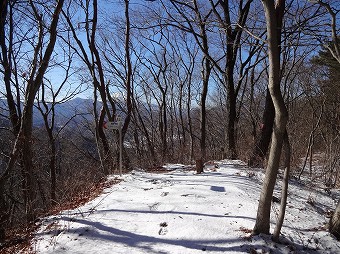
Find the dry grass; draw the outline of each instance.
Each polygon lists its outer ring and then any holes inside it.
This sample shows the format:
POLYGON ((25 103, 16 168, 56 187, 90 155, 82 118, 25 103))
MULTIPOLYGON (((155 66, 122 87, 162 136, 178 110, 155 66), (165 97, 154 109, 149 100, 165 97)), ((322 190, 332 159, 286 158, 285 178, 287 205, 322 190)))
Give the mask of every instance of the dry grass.
MULTIPOLYGON (((49 209, 45 214, 41 215, 42 217, 45 216, 56 214, 64 210, 74 209, 92 200, 101 194, 104 189, 109 187, 120 182, 120 179, 115 178, 109 180, 103 179, 96 183, 89 183, 78 191, 74 192, 70 195, 68 200, 54 206, 49 209)), ((7 230, 6 235, 6 240, 0 247, 0 254, 11 254, 16 253, 31 254, 35 252, 31 248, 31 242, 34 236, 34 233, 39 226, 38 219, 37 222, 30 225, 22 225, 18 228, 7 230)))
POLYGON ((243 227, 240 227, 239 230, 247 234, 252 233, 252 229, 247 228, 243 227))
POLYGON ((38 227, 37 225, 33 224, 32 225, 28 225, 9 230, 7 230, 6 235, 6 240, 3 245, 1 245, 0 249, 0 253, 3 254, 23 253, 30 254, 34 252, 31 249, 31 240, 33 237, 33 233, 38 227))
POLYGON ((113 179, 108 180, 102 179, 100 182, 96 183, 91 184, 93 185, 87 186, 83 186, 79 191, 75 191, 70 197, 69 199, 52 207, 48 215, 56 214, 64 210, 71 210, 76 208, 92 200, 102 193, 103 190, 115 184, 118 184, 121 180, 117 179, 119 178, 115 178, 113 179))

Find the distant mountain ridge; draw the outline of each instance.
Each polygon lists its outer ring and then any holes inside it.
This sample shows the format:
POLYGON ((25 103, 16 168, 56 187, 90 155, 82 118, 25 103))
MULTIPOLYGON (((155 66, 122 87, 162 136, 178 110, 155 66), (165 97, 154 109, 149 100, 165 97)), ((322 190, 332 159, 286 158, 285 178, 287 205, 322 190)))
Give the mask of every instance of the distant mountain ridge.
MULTIPOLYGON (((68 123, 70 126, 78 124, 82 121, 86 120, 91 121, 93 120, 93 104, 92 106, 93 101, 90 99, 78 98, 78 97, 71 100, 61 103, 55 104, 55 126, 64 126, 72 117, 72 120, 68 123)), ((6 99, 0 99, 0 125, 3 126, 9 125, 8 117, 9 115, 6 99)), ((37 107, 39 105, 35 103, 33 119, 33 125, 36 127, 40 127, 44 126, 44 121, 42 116, 40 112, 37 107)), ((51 107, 51 103, 47 103, 49 110, 51 107)))

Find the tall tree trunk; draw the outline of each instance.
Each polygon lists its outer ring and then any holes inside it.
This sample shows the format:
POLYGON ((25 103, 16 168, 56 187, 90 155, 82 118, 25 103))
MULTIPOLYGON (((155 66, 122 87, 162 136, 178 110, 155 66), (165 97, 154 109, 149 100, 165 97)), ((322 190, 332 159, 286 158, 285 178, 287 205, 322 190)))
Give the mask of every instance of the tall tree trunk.
POLYGON ((187 126, 189 133, 189 154, 188 159, 190 163, 193 161, 194 157, 194 138, 192 122, 191 113, 191 87, 192 86, 188 85, 188 94, 186 104, 187 110, 188 124, 187 122, 188 128, 187 126))
POLYGON ((0 239, 0 243, 3 243, 5 240, 5 230, 8 217, 8 212, 7 214, 8 208, 8 206, 7 201, 4 194, 5 192, 5 181, 2 180, 7 180, 7 178, 1 178, 0 185, 0 195, 1 193, 0 200, 0 239))
MULTIPOLYGON (((127 112, 123 127, 122 128, 122 139, 121 143, 123 147, 124 145, 124 138, 127 132, 131 119, 133 107, 132 98, 133 94, 132 83, 132 67, 130 51, 130 25, 129 4, 129 0, 125 0, 125 17, 126 21, 125 38, 125 58, 127 66, 126 75, 125 87, 126 91, 126 102, 127 112)), ((128 154, 126 152, 125 155, 125 163, 127 169, 129 166, 128 154)))
POLYGON ((21 126, 14 145, 5 173, 11 170, 14 166, 20 151, 22 155, 23 178, 24 176, 23 185, 24 203, 28 221, 32 221, 34 218, 33 206, 32 202, 34 198, 34 194, 32 181, 33 177, 33 147, 32 136, 33 114, 34 99, 41 85, 52 54, 55 46, 57 35, 57 26, 60 14, 64 1, 65 0, 59 0, 53 14, 51 24, 49 28, 50 37, 41 61, 39 67, 37 61, 37 57, 42 48, 42 36, 43 32, 42 25, 43 24, 42 17, 38 12, 33 2, 30 0, 30 4, 33 10, 35 17, 39 23, 39 37, 38 42, 35 48, 34 57, 32 61, 32 69, 25 93, 25 98, 24 107, 21 120, 21 126))
MULTIPOLYGON (((147 126, 146 126, 140 111, 136 109, 139 107, 135 104, 137 103, 134 99, 134 108, 133 113, 135 114, 135 118, 139 120, 140 125, 139 129, 141 130, 145 137, 144 138, 147 145, 148 151, 149 152, 151 156, 150 160, 154 166, 158 164, 157 160, 154 146, 150 136, 149 133, 147 126)), ((144 145, 142 148, 142 151, 144 151, 144 145)), ((148 154, 147 156, 149 156, 148 154)))
MULTIPOLYGON (((10 114, 10 120, 14 129, 14 133, 17 135, 19 131, 20 126, 19 121, 20 120, 17 114, 14 100, 10 89, 11 85, 11 71, 10 60, 8 59, 11 55, 10 50, 7 49, 6 40, 6 22, 7 18, 9 1, 5 0, 0 4, 0 35, 1 57, 1 62, 3 69, 4 82, 6 89, 6 96, 10 114)), ((7 181, 8 171, 6 171, 0 175, 0 244, 5 240, 5 230, 7 219, 7 215, 8 205, 5 194, 5 185, 7 181)), ((9 18, 11 25, 11 15, 9 18)), ((9 40, 9 45, 11 45, 11 40, 9 40)), ((10 25, 10 31, 12 28, 10 25)))
POLYGON ((275 3, 271 0, 262 0, 266 17, 268 47, 269 69, 269 82, 268 86, 275 110, 275 118, 273 130, 272 139, 266 173, 260 197, 255 225, 253 231, 254 234, 261 234, 259 233, 269 234, 270 226, 270 213, 272 196, 277 176, 285 131, 288 119, 288 114, 282 95, 280 88, 280 53, 278 35, 280 28, 276 25, 280 23, 276 14, 277 8, 284 8, 285 1, 282 0, 275 3))
MULTIPOLYGON (((260 135, 256 142, 254 147, 253 152, 249 161, 249 166, 254 167, 263 166, 263 161, 267 154, 272 134, 273 130, 275 114, 276 110, 273 103, 272 99, 273 99, 269 88, 268 87, 266 95, 265 109, 263 115, 263 120, 260 135)), ((272 3, 274 6, 273 15, 277 16, 275 21, 277 30, 276 37, 278 50, 279 52, 277 58, 278 63, 280 64, 281 39, 281 31, 283 23, 283 19, 285 8, 285 0, 277 0, 272 3)), ((278 84, 281 80, 281 74, 279 70, 279 71, 278 84)), ((261 2, 266 2, 265 0, 261 2)))
POLYGON ((12 17, 12 7, 10 7, 9 22, 9 46, 7 49, 6 40, 6 30, 5 28, 6 24, 6 20, 8 12, 9 1, 5 0, 0 6, 0 11, 1 15, 0 22, 0 33, 1 55, 1 62, 4 69, 4 80, 6 92, 6 96, 9 113, 10 120, 13 127, 14 133, 16 136, 19 132, 20 128, 20 117, 16 109, 15 101, 14 100, 11 89, 11 76, 12 70, 11 65, 12 43, 13 30, 12 17))
POLYGON ((262 123, 260 127, 260 132, 259 136, 258 136, 250 158, 248 164, 248 166, 253 167, 264 167, 263 162, 265 157, 266 157, 270 142, 272 133, 275 115, 275 111, 274 107, 269 90, 267 89, 265 105, 264 113, 263 114, 262 123))
MULTIPOLYGON (((209 54, 209 48, 207 30, 208 19, 212 13, 210 10, 204 17, 200 10, 201 7, 199 1, 194 0, 189 3, 184 2, 180 1, 170 1, 171 3, 182 17, 184 18, 187 28, 183 25, 183 30, 190 31, 194 37, 197 43, 202 51, 203 55, 202 66, 202 82, 203 86, 200 101, 200 140, 200 150, 196 156, 198 160, 202 160, 203 163, 198 164, 203 165, 206 155, 206 102, 208 90, 208 86, 212 67, 211 62, 212 59, 209 54), (194 22, 191 17, 187 16, 187 12, 183 9, 188 8, 195 13, 195 18, 194 22), (192 23, 196 23, 199 28, 199 32, 196 32, 192 23)), ((193 135, 190 135, 191 139, 191 147, 193 147, 193 135)), ((202 172, 203 167, 197 168, 198 173, 202 172)), ((178 27, 182 27, 182 24, 178 27)))
POLYGON ((34 207, 33 200, 35 198, 35 194, 33 184, 33 180, 32 182, 34 172, 33 165, 33 147, 32 136, 33 114, 33 107, 34 99, 32 100, 27 100, 26 105, 23 112, 22 125, 20 136, 21 140, 22 159, 23 167, 22 172, 24 177, 22 186, 23 190, 24 200, 25 209, 27 217, 27 221, 30 222, 34 220, 34 216, 33 207, 34 207))
POLYGON ((229 107, 228 108, 228 115, 227 134, 227 153, 226 157, 230 159, 237 159, 238 156, 236 146, 236 129, 235 127, 237 122, 236 107, 236 99, 234 95, 233 95, 229 97, 228 102, 229 107))
POLYGON ((235 4, 230 4, 230 1, 226 0, 221 0, 216 3, 211 0, 210 1, 213 11, 225 31, 226 38, 226 64, 223 71, 216 62, 212 60, 213 64, 224 74, 224 84, 227 92, 228 106, 228 117, 227 128, 225 138, 225 146, 224 150, 225 152, 224 156, 234 160, 238 157, 237 148, 237 134, 236 127, 238 119, 237 118, 237 97, 240 89, 239 85, 235 87, 234 76, 234 71, 237 59, 238 51, 240 47, 243 30, 241 27, 244 27, 248 16, 251 4, 254 0, 239 1, 238 10, 239 10, 236 23, 239 25, 234 28, 233 29, 232 14, 230 6, 235 4), (221 11, 216 8, 219 4, 222 9, 221 11), (222 12, 224 16, 220 16, 222 12))
POLYGON ((199 11, 198 5, 196 0, 194 2, 196 15, 199 21, 200 32, 200 36, 202 41, 202 50, 204 55, 203 59, 202 70, 202 83, 203 87, 202 87, 200 111, 200 128, 201 132, 200 143, 200 154, 198 160, 202 162, 198 164, 197 173, 203 173, 203 165, 206 159, 206 102, 208 91, 209 81, 212 68, 211 63, 209 56, 209 49, 207 32, 206 27, 206 21, 208 16, 202 18, 202 17, 199 11))
MULTIPOLYGON (((204 66, 202 71, 203 75, 202 80, 203 85, 201 97, 200 124, 201 135, 200 142, 200 158, 203 164, 206 158, 206 102, 208 91, 208 87, 210 74, 211 70, 210 61, 205 56, 203 60, 204 62, 204 66)), ((197 169, 198 174, 199 173, 203 172, 203 167, 197 169)), ((207 48, 207 43, 208 42, 204 43, 207 48)))
MULTIPOLYGON (((97 146, 98 154, 100 158, 102 168, 105 175, 112 173, 110 169, 112 165, 112 164, 109 158, 112 155, 107 137, 103 129, 103 125, 106 114, 106 111, 104 107, 101 108, 99 116, 98 115, 96 111, 96 106, 94 106, 96 137, 97 146), (102 146, 103 149, 100 149, 99 143, 99 139, 102 146)), ((97 99, 94 100, 94 105, 98 104, 97 103, 97 99)))
POLYGON ((233 48, 232 46, 233 40, 228 37, 229 42, 227 46, 227 57, 226 78, 226 82, 228 98, 228 118, 227 129, 226 142, 227 146, 225 150, 227 154, 225 156, 230 159, 237 159, 236 140, 236 131, 235 127, 237 119, 236 108, 236 100, 237 94, 235 90, 234 83, 234 67, 235 63, 234 58, 233 48))
MULTIPOLYGON (((236 61, 237 52, 238 48, 235 45, 236 34, 232 30, 230 23, 230 17, 225 23, 228 24, 227 36, 226 41, 227 39, 227 53, 226 51, 227 62, 225 72, 226 79, 225 77, 225 86, 227 87, 228 111, 228 117, 226 142, 227 146, 225 150, 227 152, 226 157, 230 159, 237 159, 236 142, 236 132, 235 127, 237 119, 236 108, 236 101, 238 90, 237 92, 235 88, 234 77, 234 69, 236 61)), ((228 6, 228 0, 225 4, 228 6)), ((229 10, 229 7, 225 7, 229 10)))
POLYGON ((51 153, 50 162, 51 188, 50 194, 52 203, 55 204, 56 202, 56 187, 57 181, 56 162, 56 146, 54 138, 52 141, 50 138, 51 153))

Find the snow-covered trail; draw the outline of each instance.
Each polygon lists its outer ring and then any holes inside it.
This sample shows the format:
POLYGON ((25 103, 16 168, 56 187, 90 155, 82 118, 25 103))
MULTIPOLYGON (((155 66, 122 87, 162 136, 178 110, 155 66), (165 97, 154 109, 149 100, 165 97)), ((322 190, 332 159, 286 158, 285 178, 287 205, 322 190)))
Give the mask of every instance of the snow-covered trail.
MULTIPOLYGON (((268 244, 269 239, 258 237, 251 239, 247 237, 255 222, 257 203, 261 186, 259 174, 255 173, 255 177, 239 165, 230 164, 226 161, 220 161, 217 168, 213 167, 205 169, 205 173, 197 175, 192 171, 179 168, 166 174, 155 174, 138 171, 124 176, 124 181, 105 190, 102 195, 83 206, 71 211, 65 211, 58 215, 49 217, 43 220, 41 229, 37 233, 32 247, 39 253, 130 253, 185 254, 206 252, 211 253, 248 253, 256 251, 275 251, 279 253, 289 252, 298 249, 298 245, 291 246, 268 244)), ((288 227, 286 231, 291 233, 291 238, 296 237, 295 230, 288 227)), ((332 249, 323 253, 332 253, 332 249)), ((295 215, 289 215, 293 220, 295 215)), ((312 225, 316 222, 313 218, 312 225)))

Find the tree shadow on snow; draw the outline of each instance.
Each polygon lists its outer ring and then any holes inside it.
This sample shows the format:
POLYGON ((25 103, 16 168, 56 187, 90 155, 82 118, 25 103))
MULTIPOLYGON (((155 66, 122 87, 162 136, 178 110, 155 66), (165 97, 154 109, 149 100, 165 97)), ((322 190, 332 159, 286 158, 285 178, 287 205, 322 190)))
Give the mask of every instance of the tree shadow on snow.
MULTIPOLYGON (((125 245, 146 251, 147 253, 168 254, 172 252, 162 251, 160 250, 163 249, 171 250, 171 248, 163 245, 168 245, 177 246, 189 249, 212 252, 233 252, 248 253, 253 249, 261 249, 270 250, 270 253, 280 253, 275 250, 275 246, 269 247, 264 244, 250 243, 252 242, 241 237, 239 238, 228 238, 215 240, 205 239, 185 240, 187 239, 168 239, 160 237, 148 236, 110 227, 107 226, 99 222, 94 222, 83 219, 77 219, 76 222, 84 225, 84 227, 67 230, 67 233, 73 234, 90 239, 101 240, 105 242, 108 241, 125 245), (223 244, 227 246, 215 246, 223 244)), ((67 216, 64 220, 71 220, 67 216)))
MULTIPOLYGON (((222 218, 226 218, 245 219, 255 221, 255 218, 243 216, 218 215, 216 214, 206 214, 202 213, 190 212, 174 211, 170 210, 166 211, 162 210, 156 211, 158 210, 134 210, 114 209, 102 209, 100 210, 96 210, 95 212, 96 214, 103 213, 117 213, 131 213, 152 214, 170 214, 188 216, 201 216, 205 217, 222 218)), ((80 215, 84 216, 84 214, 91 213, 93 213, 93 210, 91 210, 87 212, 71 213, 67 214, 71 216, 74 215, 80 215)), ((60 219, 67 221, 78 221, 78 218, 74 218, 66 217, 65 216, 60 219)))
MULTIPOLYGON (((184 239, 168 239, 160 237, 148 236, 110 227, 107 226, 99 222, 94 222, 83 219, 78 219, 76 223, 82 223, 84 227, 73 229, 69 229, 67 233, 75 234, 90 239, 114 242, 145 251, 149 253, 166 254, 170 254, 174 252, 166 252, 172 248, 165 245, 177 246, 192 250, 215 252, 225 252, 256 253, 266 253, 281 254, 283 250, 288 253, 324 253, 317 250, 308 248, 304 246, 294 243, 283 237, 280 237, 282 244, 271 242, 271 236, 265 235, 256 236, 247 238, 243 237, 219 239, 215 240, 201 238, 192 240, 184 239), (163 251, 160 249, 167 249, 163 251)), ((67 220, 70 218, 64 218, 67 220)))

